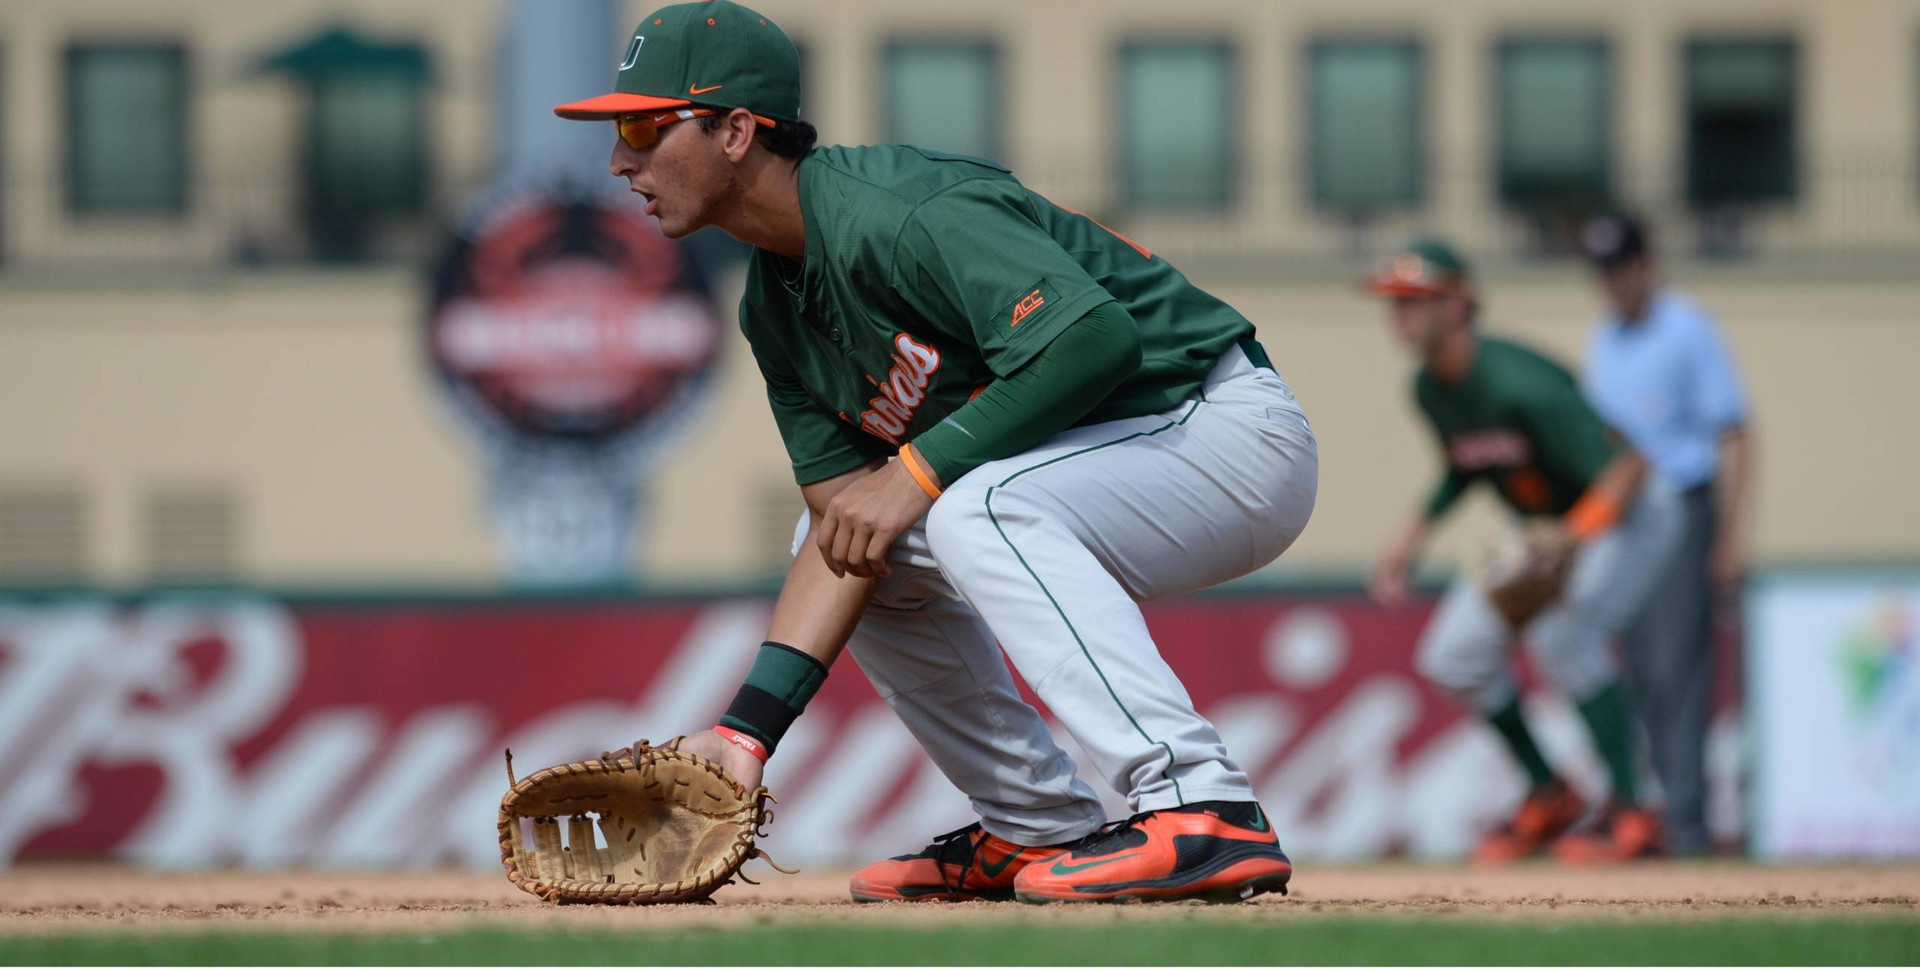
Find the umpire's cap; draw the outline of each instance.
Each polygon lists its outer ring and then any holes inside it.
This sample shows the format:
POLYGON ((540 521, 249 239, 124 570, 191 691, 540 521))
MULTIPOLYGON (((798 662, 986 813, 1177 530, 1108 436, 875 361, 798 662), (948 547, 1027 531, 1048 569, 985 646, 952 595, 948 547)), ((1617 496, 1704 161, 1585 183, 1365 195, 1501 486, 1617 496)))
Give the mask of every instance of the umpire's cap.
POLYGON ((1583 227, 1580 237, 1581 247, 1588 258, 1603 271, 1611 270, 1646 254, 1649 248, 1644 230, 1639 221, 1629 216, 1616 214, 1597 217, 1591 220, 1583 227))

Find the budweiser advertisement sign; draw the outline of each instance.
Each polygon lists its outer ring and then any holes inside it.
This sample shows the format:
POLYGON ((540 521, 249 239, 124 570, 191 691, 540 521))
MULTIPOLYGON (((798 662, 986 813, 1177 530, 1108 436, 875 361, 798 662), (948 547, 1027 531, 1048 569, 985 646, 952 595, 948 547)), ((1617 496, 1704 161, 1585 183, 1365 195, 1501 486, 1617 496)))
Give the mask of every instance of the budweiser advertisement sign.
MULTIPOLYGON (((511 746, 520 769, 583 758, 641 737, 659 740, 713 723, 731 697, 763 636, 771 603, 763 599, 597 603, 311 604, 245 596, 236 599, 0 601, 0 859, 99 855, 158 866, 497 864, 494 819, 506 782, 501 750, 511 746)), ((1518 796, 1520 780, 1485 729, 1412 673, 1412 648, 1428 609, 1383 610, 1344 596, 1207 598, 1148 607, 1148 620, 1169 661, 1252 777, 1290 852, 1303 859, 1458 856, 1518 796)), ((768 847, 778 856, 817 865, 853 862, 908 850, 973 818, 965 799, 936 771, 850 661, 841 664, 774 757, 767 783, 782 798, 768 847)), ((1591 790, 1601 781, 1576 717, 1563 701, 1537 691, 1530 699, 1547 751, 1591 790)), ((1714 757, 1722 834, 1734 823, 1732 710, 1723 707, 1714 757)), ((1110 816, 1126 816, 1126 804, 1109 792, 1110 816)))

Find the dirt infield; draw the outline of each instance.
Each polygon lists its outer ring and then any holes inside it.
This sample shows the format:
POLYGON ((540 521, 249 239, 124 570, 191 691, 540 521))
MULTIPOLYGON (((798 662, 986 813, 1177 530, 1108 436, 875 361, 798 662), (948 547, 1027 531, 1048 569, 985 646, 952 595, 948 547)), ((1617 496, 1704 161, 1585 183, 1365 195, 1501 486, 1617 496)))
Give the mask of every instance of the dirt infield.
POLYGON ((715 905, 642 908, 550 907, 516 890, 499 873, 463 871, 416 873, 282 872, 165 873, 89 865, 27 865, 0 873, 0 935, 84 934, 100 930, 177 930, 401 931, 478 926, 570 927, 588 930, 696 927, 709 924, 796 922, 900 927, 953 919, 1057 918, 1093 923, 1116 917, 1223 917, 1264 919, 1316 914, 1472 915, 1489 917, 1652 916, 1685 918, 1726 913, 1834 914, 1920 917, 1920 867, 1771 867, 1732 862, 1662 863, 1606 870, 1574 870, 1542 865, 1483 872, 1436 866, 1394 865, 1301 869, 1290 898, 1264 897, 1249 904, 1216 908, 1190 904, 1035 908, 1023 905, 855 905, 847 898, 844 874, 769 875, 761 887, 734 885, 722 890, 715 905))

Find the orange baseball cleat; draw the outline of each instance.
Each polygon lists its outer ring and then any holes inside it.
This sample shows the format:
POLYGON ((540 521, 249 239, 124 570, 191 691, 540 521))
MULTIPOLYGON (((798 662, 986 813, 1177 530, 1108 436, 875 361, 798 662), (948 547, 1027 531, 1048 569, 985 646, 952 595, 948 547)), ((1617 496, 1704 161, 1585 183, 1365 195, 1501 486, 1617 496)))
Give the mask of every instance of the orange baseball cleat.
POLYGON ((1102 829, 1078 845, 1043 862, 1029 863, 1015 881, 1015 897, 1025 902, 1199 899, 1229 903, 1276 890, 1284 895, 1292 869, 1262 809, 1254 802, 1211 801, 1183 807, 1147 812, 1102 829))
POLYGON ((1553 845, 1553 854, 1563 863, 1586 866, 1614 864, 1657 856, 1663 852, 1662 823, 1653 812, 1638 807, 1617 805, 1610 808, 1594 830, 1566 835, 1553 845))
POLYGON ((1063 853, 1064 846, 1024 847, 989 834, 978 823, 939 836, 919 854, 902 855, 868 865, 853 876, 849 887, 854 901, 919 901, 1013 900, 1015 876, 1029 864, 1063 853))
POLYGON ((1523 859, 1541 850, 1580 819, 1586 810, 1586 803, 1563 781, 1555 779, 1534 789, 1519 806, 1512 819, 1482 839, 1471 856, 1471 863, 1476 866, 1495 866, 1523 859))

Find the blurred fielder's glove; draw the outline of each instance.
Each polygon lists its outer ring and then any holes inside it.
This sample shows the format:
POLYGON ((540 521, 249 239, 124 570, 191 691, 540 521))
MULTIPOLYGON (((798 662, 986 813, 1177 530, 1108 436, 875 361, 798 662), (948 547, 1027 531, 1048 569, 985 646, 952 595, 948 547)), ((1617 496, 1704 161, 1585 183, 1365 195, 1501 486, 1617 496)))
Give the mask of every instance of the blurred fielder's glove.
POLYGON ((1495 549, 1485 562, 1480 580, 1490 602, 1517 633, 1561 596, 1571 571, 1577 543, 1556 520, 1533 522, 1512 540, 1495 549))
POLYGON ((763 855, 754 842, 773 815, 765 806, 772 799, 764 787, 747 790, 720 767, 704 758, 677 751, 678 739, 662 747, 648 746, 645 740, 597 759, 551 767, 514 782, 509 750, 508 769, 511 786, 501 802, 498 826, 502 860, 509 880, 521 889, 554 903, 646 904, 702 901, 734 878, 747 860, 763 855), (606 847, 597 847, 595 824, 606 847))

